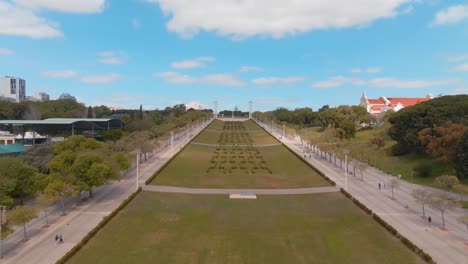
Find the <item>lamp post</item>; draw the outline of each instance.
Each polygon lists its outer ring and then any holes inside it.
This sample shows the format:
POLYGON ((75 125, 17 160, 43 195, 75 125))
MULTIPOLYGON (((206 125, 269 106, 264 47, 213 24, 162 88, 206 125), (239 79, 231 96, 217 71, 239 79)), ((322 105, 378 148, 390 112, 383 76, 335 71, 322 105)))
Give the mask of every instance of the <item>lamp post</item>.
POLYGON ((139 154, 137 154, 136 161, 137 162, 136 165, 136 190, 138 190, 139 186, 139 154))
POLYGON ((0 206, 0 263, 3 256, 2 255, 2 238, 1 240, 2 226, 4 223, 5 225, 7 221, 6 216, 7 218, 6 211, 6 206, 0 206))
POLYGON ((345 155, 345 190, 348 191, 348 170, 347 157, 349 153, 349 151, 345 149, 343 152, 345 155))

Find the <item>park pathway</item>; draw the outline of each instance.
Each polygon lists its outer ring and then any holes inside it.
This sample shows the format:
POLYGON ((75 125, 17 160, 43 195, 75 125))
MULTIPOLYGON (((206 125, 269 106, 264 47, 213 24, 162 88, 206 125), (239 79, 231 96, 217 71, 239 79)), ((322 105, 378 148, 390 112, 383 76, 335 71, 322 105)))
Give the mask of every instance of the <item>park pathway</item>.
POLYGON ((141 188, 145 191, 171 193, 194 194, 246 194, 269 195, 284 195, 305 194, 328 193, 339 192, 341 188, 337 187, 323 187, 303 188, 281 189, 220 189, 198 188, 191 188, 168 186, 146 185, 141 188))
MULTIPOLYGON (((378 183, 383 184, 398 178, 371 167, 367 170, 363 182, 357 177, 348 174, 347 191, 374 212, 391 225, 400 233, 426 252, 438 263, 445 263, 462 264, 468 263, 468 233, 465 226, 456 221, 457 217, 468 212, 468 210, 460 208, 446 213, 446 230, 442 230, 440 213, 426 205, 426 216, 430 215, 433 223, 429 225, 426 219, 421 217, 421 205, 415 201, 411 194, 413 189, 425 189, 434 193, 434 189, 399 180, 400 187, 394 190, 396 199, 391 199, 391 190, 387 188, 378 189, 378 183)), ((337 183, 340 187, 345 188, 344 169, 334 165, 324 158, 313 155, 307 161, 337 183)), ((299 138, 292 138, 282 137, 282 130, 272 129, 269 125, 265 125, 265 129, 299 155, 304 155, 304 146, 299 138)))
MULTIPOLYGON (((104 217, 108 215, 114 210, 127 198, 136 190, 136 171, 134 168, 124 177, 120 180, 107 185, 96 188, 94 198, 84 203, 78 203, 78 198, 70 199, 68 202, 67 214, 62 216, 58 205, 49 208, 49 221, 50 227, 43 229, 44 219, 42 212, 40 212, 40 217, 28 223, 28 232, 30 240, 25 243, 19 243, 23 238, 22 228, 18 229, 5 240, 3 242, 3 257, 0 261, 1 264, 46 264, 55 263, 86 236, 104 217), (64 239, 64 244, 57 244, 54 239, 56 234, 62 234, 64 239)), ((149 178, 188 142, 191 138, 181 137, 180 140, 175 141, 173 149, 169 146, 162 150, 158 157, 154 157, 140 165, 140 171, 139 186, 144 185, 145 180, 149 178)), ((194 129, 192 135, 192 139, 210 123, 210 121, 194 129)))

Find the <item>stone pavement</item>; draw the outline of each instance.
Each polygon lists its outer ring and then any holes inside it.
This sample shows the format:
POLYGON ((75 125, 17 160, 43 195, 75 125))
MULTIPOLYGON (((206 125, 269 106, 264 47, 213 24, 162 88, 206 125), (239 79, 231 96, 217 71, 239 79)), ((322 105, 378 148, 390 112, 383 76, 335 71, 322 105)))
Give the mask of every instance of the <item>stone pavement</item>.
MULTIPOLYGON (((465 226, 456 221, 457 217, 468 213, 468 210, 460 208, 445 213, 446 230, 442 230, 440 213, 426 205, 426 216, 430 215, 432 219, 432 225, 428 223, 427 219, 421 217, 422 211, 420 203, 416 202, 411 195, 413 189, 424 188, 432 192, 442 192, 431 188, 412 184, 399 179, 400 187, 394 190, 396 199, 391 199, 391 191, 388 187, 383 189, 384 183, 397 178, 371 167, 366 172, 363 182, 359 178, 348 174, 348 192, 391 225, 403 235, 429 254, 438 263, 451 263, 455 264, 468 263, 468 233, 465 226), (382 189, 377 188, 380 181, 382 189)), ((322 158, 317 158, 313 155, 307 161, 337 183, 337 186, 345 187, 345 175, 344 170, 322 158)), ((297 139, 281 138, 282 142, 298 154, 303 155, 302 143, 297 139)), ((282 133, 281 131, 274 131, 266 127, 269 132, 279 139, 282 133)))
MULTIPOLYGON (((47 228, 41 228, 44 223, 44 218, 41 212, 41 217, 30 222, 27 227, 30 240, 25 243, 19 243, 23 238, 22 228, 18 229, 3 242, 3 257, 0 261, 0 263, 24 263, 39 264, 54 263, 64 255, 95 227, 102 219, 115 209, 136 190, 136 169, 132 170, 121 180, 95 189, 94 198, 84 203, 78 203, 77 198, 68 200, 67 216, 61 216, 61 211, 57 205, 49 209, 49 223, 51 226, 47 228), (55 234, 62 234, 64 241, 62 245, 55 242, 55 234)), ((155 157, 140 165, 140 172, 139 185, 144 185, 144 181, 149 178, 165 163, 181 148, 188 143, 188 138, 181 137, 181 140, 174 142, 174 152, 169 146, 160 153, 159 158, 155 157)), ((200 125, 192 135, 194 137, 203 129, 200 125)), ((209 121, 204 125, 209 125, 209 121)))

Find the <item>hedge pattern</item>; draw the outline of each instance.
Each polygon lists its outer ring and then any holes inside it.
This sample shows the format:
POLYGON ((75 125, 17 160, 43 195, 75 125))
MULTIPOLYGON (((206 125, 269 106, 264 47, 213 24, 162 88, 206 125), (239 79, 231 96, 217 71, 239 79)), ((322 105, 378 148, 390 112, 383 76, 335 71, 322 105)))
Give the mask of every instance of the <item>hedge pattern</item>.
POLYGON ((60 259, 55 263, 59 264, 64 264, 79 251, 82 247, 86 245, 88 241, 92 238, 114 217, 127 205, 136 197, 141 190, 143 188, 139 187, 137 191, 133 193, 126 199, 113 211, 107 216, 103 217, 103 218, 99 224, 95 227, 78 243, 60 259))
POLYGON ((396 237, 405 245, 411 250, 417 254, 427 263, 431 264, 435 264, 435 262, 430 255, 425 252, 420 248, 408 239, 401 234, 393 227, 367 207, 354 197, 348 192, 342 188, 340 190, 346 197, 350 199, 358 206, 362 209, 368 214, 372 216, 372 218, 382 226, 388 231, 396 237))
POLYGON ((210 125, 208 124, 207 126, 198 133, 182 148, 166 162, 150 177, 145 181, 146 186, 147 185, 151 183, 163 169, 164 169, 186 148, 190 145, 190 143, 210 125))

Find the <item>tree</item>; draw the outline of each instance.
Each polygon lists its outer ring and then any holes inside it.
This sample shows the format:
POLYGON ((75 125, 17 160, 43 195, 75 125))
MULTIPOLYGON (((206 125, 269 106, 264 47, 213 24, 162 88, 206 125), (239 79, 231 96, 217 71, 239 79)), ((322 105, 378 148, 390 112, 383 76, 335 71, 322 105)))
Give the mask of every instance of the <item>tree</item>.
POLYGON ((10 200, 10 206, 12 201, 7 198, 18 198, 21 200, 30 195, 34 194, 36 190, 35 181, 36 174, 38 173, 36 169, 26 164, 18 158, 8 157, 2 157, 0 160, 0 190, 6 191, 2 194, 0 194, 0 199, 5 199, 6 201, 10 200))
POLYGON ((48 173, 49 169, 47 168, 47 164, 53 159, 55 155, 53 151, 53 143, 42 143, 44 144, 37 145, 33 148, 30 149, 23 153, 20 157, 23 161, 32 166, 36 168, 42 173, 48 173))
POLYGON ((468 179, 468 132, 465 132, 459 143, 459 149, 457 157, 456 168, 457 173, 460 178, 465 180, 468 179))
POLYGON ((461 167, 460 158, 464 157, 459 155, 463 153, 464 136, 468 131, 468 126, 462 124, 458 124, 448 121, 442 126, 422 129, 418 134, 419 139, 425 148, 427 153, 434 155, 443 161, 449 162, 456 170, 460 178, 465 176, 461 167))
POLYGON ((445 176, 440 176, 436 178, 434 182, 436 186, 448 191, 453 192, 455 187, 456 186, 460 184, 460 182, 456 176, 443 175, 445 176))
POLYGON ((428 202, 429 198, 429 193, 427 190, 423 189, 414 189, 411 194, 416 201, 420 203, 421 203, 423 217, 425 217, 425 204, 428 202))
POLYGON ((37 197, 36 202, 39 208, 40 208, 44 211, 45 217, 45 225, 48 225, 48 208, 53 202, 54 201, 53 198, 44 194, 42 194, 37 197))
POLYGON ((445 218, 444 218, 446 210, 450 210, 455 207, 456 207, 457 203, 452 198, 445 194, 441 194, 437 195, 432 194, 429 199, 429 203, 432 208, 439 211, 441 213, 442 221, 442 228, 445 229, 445 218))
POLYGON ((364 179, 364 175, 366 172, 368 168, 368 165, 367 164, 362 162, 358 162, 357 167, 360 173, 361 177, 361 181, 365 180, 364 179))
POLYGON ((142 120, 143 120, 143 110, 142 105, 140 105, 139 114, 139 119, 142 120))
POLYGON ((37 217, 36 209, 34 207, 30 206, 19 206, 10 212, 9 217, 9 221, 10 221, 14 224, 19 224, 23 225, 24 238, 27 239, 26 224, 29 222, 33 219, 37 217))
POLYGON ((77 187, 71 183, 71 180, 64 177, 58 174, 52 174, 48 176, 49 180, 47 186, 44 191, 44 195, 53 201, 60 200, 62 209, 62 213, 65 214, 65 197, 68 197, 79 192, 77 187))
POLYGON ((463 123, 463 122, 468 114, 468 95, 457 95, 453 96, 445 96, 433 99, 429 101, 418 104, 414 106, 405 108, 390 116, 389 121, 392 125, 389 130, 388 133, 391 138, 396 141, 401 153, 416 152, 421 152, 425 150, 418 137, 418 134, 422 129, 438 127, 450 120, 455 123, 463 123))
POLYGON ((394 189, 395 189, 399 188, 400 184, 398 180, 397 179, 393 179, 389 182, 388 186, 390 187, 392 194, 392 199, 394 199, 394 189))
POLYGON ((88 106, 87 111, 87 118, 93 118, 94 116, 93 112, 93 108, 90 106, 88 106))
POLYGON ((464 216, 459 217, 457 220, 461 223, 465 225, 468 231, 468 215, 464 215, 464 216))

